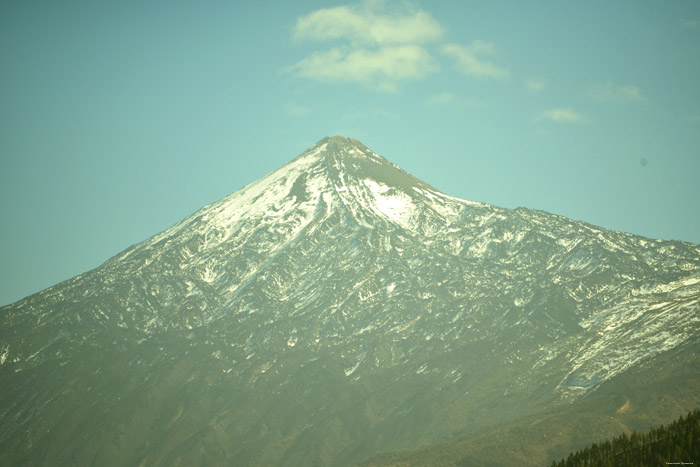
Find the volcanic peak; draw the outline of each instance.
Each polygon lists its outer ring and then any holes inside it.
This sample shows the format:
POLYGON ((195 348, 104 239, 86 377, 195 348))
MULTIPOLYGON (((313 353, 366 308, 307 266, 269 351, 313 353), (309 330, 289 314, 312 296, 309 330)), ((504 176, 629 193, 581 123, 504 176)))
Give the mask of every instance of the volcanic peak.
POLYGON ((204 249, 214 248, 247 232, 260 230, 277 232, 280 236, 277 245, 282 245, 336 214, 348 222, 373 230, 376 221, 393 229, 398 227, 411 232, 419 225, 443 225, 449 219, 457 219, 467 205, 484 205, 454 198, 444 194, 372 151, 359 141, 341 136, 325 137, 287 164, 219 201, 206 206, 183 221, 150 239, 145 243, 153 245, 164 239, 173 238, 184 230, 202 237, 204 249))
POLYGON ((313 146, 307 153, 315 152, 326 161, 327 169, 327 174, 334 184, 342 186, 351 185, 366 185, 366 180, 377 183, 393 189, 399 189, 410 195, 415 193, 415 188, 438 191, 433 187, 408 173, 388 160, 371 150, 358 140, 337 135, 332 137, 325 137, 313 146))

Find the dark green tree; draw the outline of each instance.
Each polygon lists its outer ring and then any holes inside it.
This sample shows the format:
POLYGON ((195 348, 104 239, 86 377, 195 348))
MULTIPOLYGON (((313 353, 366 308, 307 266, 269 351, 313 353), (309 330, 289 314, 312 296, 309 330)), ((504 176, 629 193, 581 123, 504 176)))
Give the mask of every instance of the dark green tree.
POLYGON ((669 462, 695 462, 700 460, 700 409, 688 413, 687 417, 681 417, 667 426, 661 425, 659 427, 650 429, 648 433, 642 434, 633 431, 629 436, 625 433, 600 443, 594 443, 589 447, 571 453, 564 460, 551 462, 553 467, 589 467, 663 465, 669 462))

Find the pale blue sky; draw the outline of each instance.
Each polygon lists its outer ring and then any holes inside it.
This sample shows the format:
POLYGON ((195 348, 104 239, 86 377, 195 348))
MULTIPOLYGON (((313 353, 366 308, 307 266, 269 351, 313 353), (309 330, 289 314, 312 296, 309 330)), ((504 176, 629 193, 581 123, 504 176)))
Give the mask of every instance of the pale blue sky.
POLYGON ((6 304, 95 267, 118 252, 165 229, 207 203, 213 202, 283 165, 322 137, 337 134, 354 137, 405 169, 450 195, 507 207, 536 208, 606 227, 650 237, 700 242, 700 1, 606 1, 470 2, 465 1, 365 2, 98 2, 62 0, 0 3, 0 210, 0 304, 6 304))

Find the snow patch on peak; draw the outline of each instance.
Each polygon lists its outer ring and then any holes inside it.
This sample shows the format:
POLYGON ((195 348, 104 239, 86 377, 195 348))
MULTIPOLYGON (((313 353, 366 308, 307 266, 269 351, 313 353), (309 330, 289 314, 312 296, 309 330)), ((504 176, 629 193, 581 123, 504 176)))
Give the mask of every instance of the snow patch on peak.
POLYGON ((384 184, 375 181, 370 179, 363 180, 364 185, 368 187, 373 194, 377 195, 381 195, 385 193, 390 190, 390 187, 384 184))
POLYGON ((174 226, 153 237, 148 241, 151 245, 175 235, 185 228, 190 228, 204 239, 204 248, 208 249, 219 245, 241 230, 246 230, 257 222, 264 222, 268 225, 276 225, 275 230, 293 236, 297 233, 311 220, 317 204, 322 198, 327 204, 330 200, 326 194, 332 190, 325 173, 322 162, 328 146, 328 140, 319 143, 283 167, 248 185, 217 202, 208 205, 174 226))
POLYGON ((450 196, 444 193, 438 191, 430 190, 430 194, 431 193, 445 200, 449 200, 458 202, 463 204, 472 205, 470 206, 488 207, 489 205, 479 202, 467 200, 455 197, 450 196))
POLYGON ((388 186, 370 179, 363 180, 364 185, 368 187, 373 198, 373 205, 380 214, 392 221, 406 228, 410 227, 410 220, 412 215, 417 209, 411 198, 402 191, 393 189, 388 186))

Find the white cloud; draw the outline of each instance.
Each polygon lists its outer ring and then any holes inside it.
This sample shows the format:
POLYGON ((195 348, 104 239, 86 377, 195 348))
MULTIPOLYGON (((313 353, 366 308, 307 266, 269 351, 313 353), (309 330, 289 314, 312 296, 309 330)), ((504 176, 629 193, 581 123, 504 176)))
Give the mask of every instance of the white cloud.
POLYGON ((536 80, 528 80, 526 83, 526 87, 530 92, 537 93, 541 91, 545 88, 545 83, 544 81, 536 80))
POLYGON ((401 82, 420 79, 439 69, 438 64, 421 44, 441 39, 443 31, 439 24, 427 13, 421 10, 387 10, 381 1, 367 1, 356 5, 320 9, 298 19, 293 31, 294 40, 335 41, 334 47, 323 51, 317 51, 286 69, 295 75, 329 83, 360 83, 380 91, 395 92, 401 82))
POLYGON ((455 101, 455 97, 453 93, 447 92, 442 92, 432 96, 428 99, 428 103, 432 105, 441 105, 443 106, 448 105, 455 101))
POLYGON ((589 96, 596 100, 604 102, 622 102, 643 101, 645 100, 637 86, 629 85, 618 85, 609 81, 605 83, 592 86, 589 89, 589 96))
POLYGON ((554 108, 542 112, 537 116, 536 120, 540 121, 543 120, 550 120, 556 122, 561 122, 576 123, 583 122, 587 120, 587 118, 571 109, 567 108, 554 108))
POLYGON ((293 31, 293 38, 297 40, 317 40, 322 41, 344 39, 358 45, 379 45, 416 44, 441 39, 443 32, 441 26, 426 11, 418 10, 407 13, 393 12, 388 13, 384 12, 382 6, 376 2, 368 2, 358 5, 319 9, 305 16, 298 19, 293 31))
POLYGON ((311 109, 305 106, 297 104, 293 102, 288 102, 285 106, 285 110, 289 115, 296 116, 301 116, 309 114, 311 111, 311 109))
POLYGON ((493 44, 477 40, 466 46, 453 43, 448 44, 443 47, 443 53, 450 56, 456 60, 458 69, 464 74, 473 76, 499 79, 503 79, 507 78, 509 74, 508 70, 482 58, 485 55, 494 55, 495 48, 493 44))
MULTIPOLYGON (((285 70, 296 76, 328 83, 359 83, 374 89, 387 92, 397 92, 400 84, 412 80, 418 80, 439 70, 439 65, 426 48, 426 44, 443 39, 444 31, 440 24, 428 13, 422 10, 406 8, 406 2, 395 8, 387 8, 383 0, 364 0, 360 3, 319 9, 299 18, 292 31, 292 38, 296 41, 311 41, 329 43, 327 50, 318 50, 285 70)), ((457 68, 464 74, 484 78, 505 79, 510 75, 507 69, 488 60, 496 52, 493 44, 477 40, 467 45, 451 43, 441 46, 442 53, 456 60, 457 68)), ((445 105, 454 98, 444 94, 431 99, 431 103, 445 105)))
POLYGON ((685 19, 680 22, 681 28, 686 29, 692 29, 696 28, 700 26, 700 21, 692 19, 685 19))
POLYGON ((438 66, 421 46, 416 45, 385 46, 374 50, 361 48, 361 49, 334 48, 328 51, 314 53, 291 67, 291 71, 297 75, 325 82, 358 82, 380 90, 392 92, 397 90, 397 82, 422 78, 427 74, 438 70, 438 66))

